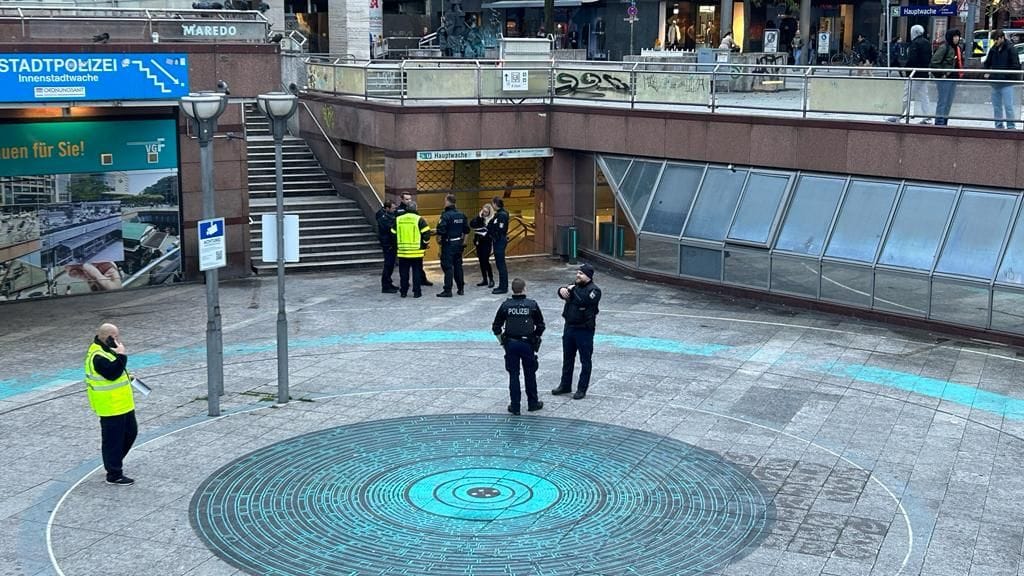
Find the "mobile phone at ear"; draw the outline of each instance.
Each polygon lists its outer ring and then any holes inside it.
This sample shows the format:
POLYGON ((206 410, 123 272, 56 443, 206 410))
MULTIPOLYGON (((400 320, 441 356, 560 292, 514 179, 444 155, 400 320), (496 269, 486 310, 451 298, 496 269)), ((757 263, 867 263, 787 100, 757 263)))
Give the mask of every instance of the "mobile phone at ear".
POLYGON ((112 336, 108 336, 106 340, 106 343, 109 348, 116 348, 117 344, 115 340, 112 336))

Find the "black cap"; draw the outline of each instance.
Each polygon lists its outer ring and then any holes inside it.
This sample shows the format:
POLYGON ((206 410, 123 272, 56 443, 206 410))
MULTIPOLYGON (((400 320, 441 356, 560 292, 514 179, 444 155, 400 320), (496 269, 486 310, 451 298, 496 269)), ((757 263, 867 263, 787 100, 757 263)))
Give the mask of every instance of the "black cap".
POLYGON ((594 267, 589 264, 585 263, 581 264, 578 270, 592 280, 593 280, 595 271, 594 267))

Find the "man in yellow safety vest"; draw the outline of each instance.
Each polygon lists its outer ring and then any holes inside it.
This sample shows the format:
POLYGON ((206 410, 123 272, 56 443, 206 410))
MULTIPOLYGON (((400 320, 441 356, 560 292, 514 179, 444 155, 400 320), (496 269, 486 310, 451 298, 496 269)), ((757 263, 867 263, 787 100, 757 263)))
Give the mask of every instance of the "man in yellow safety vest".
POLYGON ((396 237, 400 282, 399 291, 402 298, 406 297, 409 289, 410 269, 412 272, 412 289, 414 298, 421 298, 421 280, 423 276, 423 259, 431 232, 430 228, 426 221, 418 214, 416 202, 410 200, 406 206, 406 211, 396 218, 394 227, 392 231, 396 237))
POLYGON ((137 436, 138 428, 134 410, 135 406, 130 376, 126 369, 127 361, 126 349, 120 337, 118 328, 114 324, 104 323, 99 328, 86 356, 84 364, 87 394, 91 407, 100 418, 103 462, 106 473, 106 483, 121 486, 133 485, 134 480, 124 475, 122 470, 123 460, 131 448, 137 436))

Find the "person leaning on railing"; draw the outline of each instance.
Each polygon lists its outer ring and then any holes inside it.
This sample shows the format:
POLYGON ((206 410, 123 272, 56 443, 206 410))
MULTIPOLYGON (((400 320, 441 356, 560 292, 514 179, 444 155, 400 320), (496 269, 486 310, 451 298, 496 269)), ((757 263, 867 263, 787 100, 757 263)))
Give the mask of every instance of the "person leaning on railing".
POLYGON ((964 56, 961 41, 961 34, 959 30, 954 29, 946 31, 945 42, 936 48, 931 59, 931 67, 939 70, 932 73, 934 77, 941 80, 937 83, 938 97, 935 115, 935 125, 948 125, 948 118, 955 95, 957 85, 955 79, 963 78, 964 56))

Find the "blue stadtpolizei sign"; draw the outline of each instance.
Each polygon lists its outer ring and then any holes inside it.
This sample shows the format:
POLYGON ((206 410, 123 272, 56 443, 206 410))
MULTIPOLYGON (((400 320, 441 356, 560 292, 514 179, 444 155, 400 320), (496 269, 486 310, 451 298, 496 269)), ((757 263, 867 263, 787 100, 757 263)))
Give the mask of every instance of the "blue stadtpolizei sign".
POLYGON ((189 93, 188 64, 187 55, 171 53, 73 54, 50 53, 12 54, 0 54, 0 84, 5 88, 0 93, 0 102, 104 101, 111 100, 175 100, 189 93))

